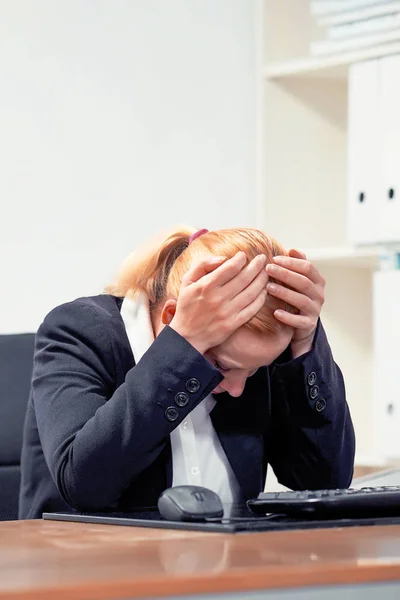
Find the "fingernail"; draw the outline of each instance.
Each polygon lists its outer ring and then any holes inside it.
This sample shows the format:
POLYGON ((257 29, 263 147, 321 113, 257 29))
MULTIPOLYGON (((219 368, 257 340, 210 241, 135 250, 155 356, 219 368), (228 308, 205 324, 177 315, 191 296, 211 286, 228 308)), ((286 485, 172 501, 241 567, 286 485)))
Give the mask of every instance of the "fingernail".
POLYGON ((279 263, 280 262, 284 262, 286 257, 282 256, 274 256, 273 259, 274 261, 279 263))
POLYGON ((267 286, 266 285, 268 291, 275 291, 277 288, 276 284, 272 283, 268 283, 267 286))
POLYGON ((268 272, 277 273, 278 271, 278 267, 276 265, 269 263, 266 267, 267 270, 268 268, 268 272))
POLYGON ((221 262, 227 259, 226 258, 225 256, 215 256, 210 259, 210 262, 213 263, 221 262))

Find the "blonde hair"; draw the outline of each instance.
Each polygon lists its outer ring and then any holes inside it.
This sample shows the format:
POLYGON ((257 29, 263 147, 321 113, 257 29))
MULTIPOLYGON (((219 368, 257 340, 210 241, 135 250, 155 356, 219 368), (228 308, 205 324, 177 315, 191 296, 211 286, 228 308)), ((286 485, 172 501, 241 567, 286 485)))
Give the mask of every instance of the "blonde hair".
MULTIPOLYGON (((156 310, 165 299, 178 297, 183 275, 189 270, 194 260, 203 258, 207 255, 232 257, 240 250, 246 254, 248 262, 260 253, 267 257, 267 263, 271 263, 274 256, 287 254, 284 248, 274 239, 258 229, 250 228, 235 228, 210 231, 199 236, 189 246, 189 240, 195 229, 184 226, 176 230, 161 241, 144 250, 132 254, 125 262, 114 284, 107 287, 106 293, 119 297, 132 296, 144 291, 149 298, 152 310, 156 310)), ((256 332, 273 334, 288 328, 274 317, 273 312, 280 308, 292 313, 297 312, 293 307, 268 294, 263 307, 244 327, 256 332)))

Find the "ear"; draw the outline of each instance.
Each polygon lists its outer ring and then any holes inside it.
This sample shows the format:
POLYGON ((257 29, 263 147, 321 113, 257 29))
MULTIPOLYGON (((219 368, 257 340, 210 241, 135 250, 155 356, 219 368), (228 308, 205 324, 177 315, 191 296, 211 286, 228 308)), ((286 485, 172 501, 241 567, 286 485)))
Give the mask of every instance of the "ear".
POLYGON ((177 301, 174 299, 168 299, 165 303, 162 309, 161 316, 161 322, 165 325, 169 325, 171 322, 175 314, 176 310, 177 301))

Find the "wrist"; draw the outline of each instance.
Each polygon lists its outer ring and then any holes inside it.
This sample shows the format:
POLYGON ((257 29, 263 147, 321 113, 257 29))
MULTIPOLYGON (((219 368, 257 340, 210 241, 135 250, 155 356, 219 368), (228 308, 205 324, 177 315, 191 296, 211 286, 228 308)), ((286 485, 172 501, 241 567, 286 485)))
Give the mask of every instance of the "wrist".
POLYGON ((304 338, 300 339, 293 339, 291 343, 292 358, 297 358, 302 355, 303 355, 312 350, 313 343, 315 334, 315 329, 310 335, 304 338))
POLYGON ((175 324, 172 320, 169 326, 173 329, 182 337, 196 349, 200 354, 204 355, 207 350, 209 349, 207 345, 202 341, 198 339, 194 336, 192 336, 181 327, 177 324, 175 324))

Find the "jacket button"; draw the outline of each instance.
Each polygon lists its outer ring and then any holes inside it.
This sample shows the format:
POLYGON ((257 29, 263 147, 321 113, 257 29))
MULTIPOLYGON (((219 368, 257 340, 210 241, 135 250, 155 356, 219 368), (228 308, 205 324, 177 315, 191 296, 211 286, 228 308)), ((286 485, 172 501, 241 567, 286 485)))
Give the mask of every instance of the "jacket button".
POLYGON ((318 412, 322 412, 324 411, 326 406, 326 402, 324 398, 319 398, 316 403, 315 406, 315 410, 318 412))
POLYGON ((165 411, 165 416, 168 421, 173 422, 177 420, 179 416, 179 411, 173 406, 169 406, 165 411))
POLYGON ((318 386, 314 385, 310 390, 310 398, 313 400, 318 396, 319 390, 318 386))
POLYGON ((307 381, 309 386, 311 386, 315 385, 316 381, 317 381, 317 377, 315 372, 311 372, 308 374, 307 381))
POLYGON ((189 397, 187 393, 183 392, 178 392, 175 397, 174 400, 176 405, 180 407, 184 407, 188 404, 189 400, 189 397))
POLYGON ((186 383, 186 385, 185 386, 188 392, 193 394, 197 392, 200 388, 200 383, 198 379, 196 378, 190 378, 186 383))

